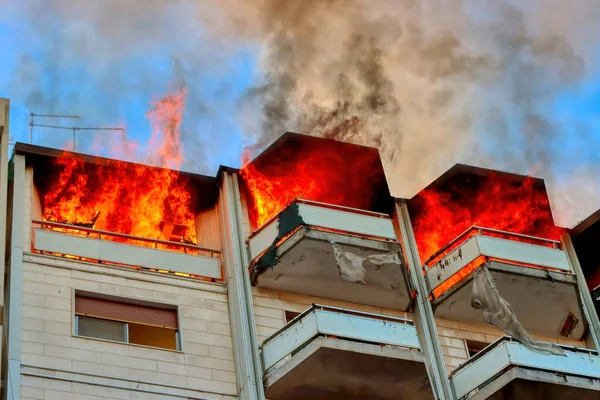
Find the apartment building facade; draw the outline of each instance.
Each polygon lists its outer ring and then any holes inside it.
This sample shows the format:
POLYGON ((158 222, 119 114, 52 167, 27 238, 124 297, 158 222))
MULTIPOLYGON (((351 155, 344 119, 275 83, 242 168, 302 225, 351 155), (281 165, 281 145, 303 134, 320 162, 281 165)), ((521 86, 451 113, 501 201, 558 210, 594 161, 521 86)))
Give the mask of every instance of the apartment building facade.
POLYGON ((478 194, 493 180, 494 195, 525 187, 526 197, 507 197, 502 208, 526 199, 546 196, 542 181, 458 164, 412 199, 391 198, 377 150, 288 132, 242 170, 222 167, 215 178, 183 173, 17 143, 10 161, 7 195, 7 241, 3 357, 3 398, 10 399, 435 399, 572 398, 591 399, 600 397, 600 325, 588 283, 595 259, 578 260, 581 234, 594 224, 588 221, 583 229, 558 230, 546 213, 533 221, 517 213, 525 228, 505 231, 476 224, 450 204, 482 205, 478 194), (154 237, 122 215, 143 213, 158 198, 161 211, 143 216, 154 221, 160 235, 154 237), (134 200, 114 191, 116 178, 131 185, 134 200), (500 298, 511 304, 508 322, 497 314, 507 311, 500 298), (432 203, 431 193, 443 193, 445 202, 432 203), (331 157, 331 146, 350 160, 331 157), (530 234, 529 222, 541 236, 530 234), (457 232, 464 221, 470 229, 457 232))

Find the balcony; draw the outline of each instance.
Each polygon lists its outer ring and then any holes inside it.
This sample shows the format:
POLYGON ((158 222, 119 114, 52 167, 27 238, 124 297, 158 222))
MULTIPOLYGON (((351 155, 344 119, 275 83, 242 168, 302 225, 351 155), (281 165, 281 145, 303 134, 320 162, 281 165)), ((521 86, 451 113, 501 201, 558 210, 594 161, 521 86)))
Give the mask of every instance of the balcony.
POLYGON ((70 259, 134 267, 172 273, 185 276, 196 276, 216 280, 221 279, 220 257, 220 251, 190 244, 151 239, 81 227, 73 225, 34 220, 33 239, 32 247, 34 252, 56 255, 70 259))
POLYGON ((335 241, 345 250, 361 256, 380 254, 392 251, 400 252, 400 246, 397 241, 392 221, 388 215, 302 200, 296 200, 271 220, 250 236, 247 242, 251 259, 251 276, 253 285, 266 288, 393 309, 406 309, 411 301, 402 266, 389 264, 378 267, 364 263, 366 285, 350 283, 341 279, 333 252, 331 241, 335 241))
POLYGON ((403 398, 417 400, 434 398, 419 343, 416 330, 411 321, 336 308, 314 305, 269 338, 264 341, 261 349, 266 395, 271 400, 321 399, 325 400, 346 399, 396 399, 403 398))
POLYGON ((494 280, 500 295, 510 303, 524 328, 529 331, 550 336, 563 336, 578 340, 582 338, 586 329, 579 299, 576 277, 571 273, 567 255, 560 248, 560 243, 554 241, 482 228, 474 227, 463 234, 443 248, 425 263, 426 277, 430 292, 435 315, 441 318, 485 324, 480 311, 471 306, 472 284, 472 272, 481 265, 486 264, 494 280))
POLYGON ((519 343, 505 337, 491 344, 455 370, 451 375, 451 385, 457 399, 463 399, 467 397, 471 400, 490 399, 494 400, 513 399, 567 399, 590 400, 600 398, 600 358, 596 351, 561 345, 567 356, 547 354, 533 351, 519 343))

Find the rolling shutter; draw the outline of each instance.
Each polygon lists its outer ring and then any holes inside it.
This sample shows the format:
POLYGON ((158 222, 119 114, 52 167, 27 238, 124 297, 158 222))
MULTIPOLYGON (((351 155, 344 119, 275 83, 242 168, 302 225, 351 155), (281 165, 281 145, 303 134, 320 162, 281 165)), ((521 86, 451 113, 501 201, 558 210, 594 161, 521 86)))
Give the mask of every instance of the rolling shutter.
POLYGON ((119 302, 96 298, 80 296, 76 296, 75 312, 79 315, 102 318, 134 323, 164 327, 172 329, 177 329, 177 314, 175 309, 166 309, 119 302))

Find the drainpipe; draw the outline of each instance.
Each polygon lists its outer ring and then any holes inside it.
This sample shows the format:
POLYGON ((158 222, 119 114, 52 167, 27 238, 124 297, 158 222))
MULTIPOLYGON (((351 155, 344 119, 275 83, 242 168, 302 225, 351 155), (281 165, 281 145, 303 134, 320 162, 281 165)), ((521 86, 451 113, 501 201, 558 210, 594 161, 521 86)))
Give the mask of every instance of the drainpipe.
POLYGON ((408 265, 411 285, 417 290, 414 309, 415 321, 419 336, 433 380, 433 386, 439 400, 450 400, 454 398, 450 387, 441 346, 439 341, 432 307, 428 299, 428 292, 423 273, 410 218, 406 204, 403 200, 395 199, 395 212, 399 227, 402 244, 408 265))

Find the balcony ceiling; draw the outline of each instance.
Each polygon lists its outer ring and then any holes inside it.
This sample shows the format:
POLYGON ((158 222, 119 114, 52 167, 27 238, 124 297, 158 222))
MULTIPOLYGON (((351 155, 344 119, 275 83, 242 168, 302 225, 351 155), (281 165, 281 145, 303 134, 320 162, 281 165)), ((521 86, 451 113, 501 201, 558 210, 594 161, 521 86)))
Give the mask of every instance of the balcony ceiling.
POLYGON ((266 396, 273 400, 360 400, 368 399, 375 400, 421 400, 434 398, 425 366, 423 354, 418 351, 393 348, 385 348, 375 345, 320 337, 315 340, 279 368, 265 378, 266 396))
MULTIPOLYGON (((568 338, 577 340, 581 339, 585 332, 584 319, 582 313, 575 279, 572 275, 492 261, 487 263, 488 267, 500 294, 512 307, 520 322, 528 332, 558 337, 568 314, 572 312, 579 321, 568 338)), ((485 324, 481 312, 471 306, 473 280, 472 274, 433 302, 435 317, 485 324)))
POLYGON ((404 310, 408 308, 410 303, 410 297, 401 265, 385 264, 380 268, 373 265, 365 265, 365 285, 345 281, 340 276, 329 240, 334 240, 345 250, 361 256, 378 254, 399 249, 398 244, 351 237, 341 234, 301 229, 279 246, 277 253, 279 262, 274 266, 253 275, 256 286, 277 290, 379 307, 404 310))
POLYGON ((596 400, 600 398, 600 380, 561 375, 556 373, 522 368, 512 368, 472 396, 469 400, 512 400, 517 399, 540 400, 556 399, 565 400, 596 400))

